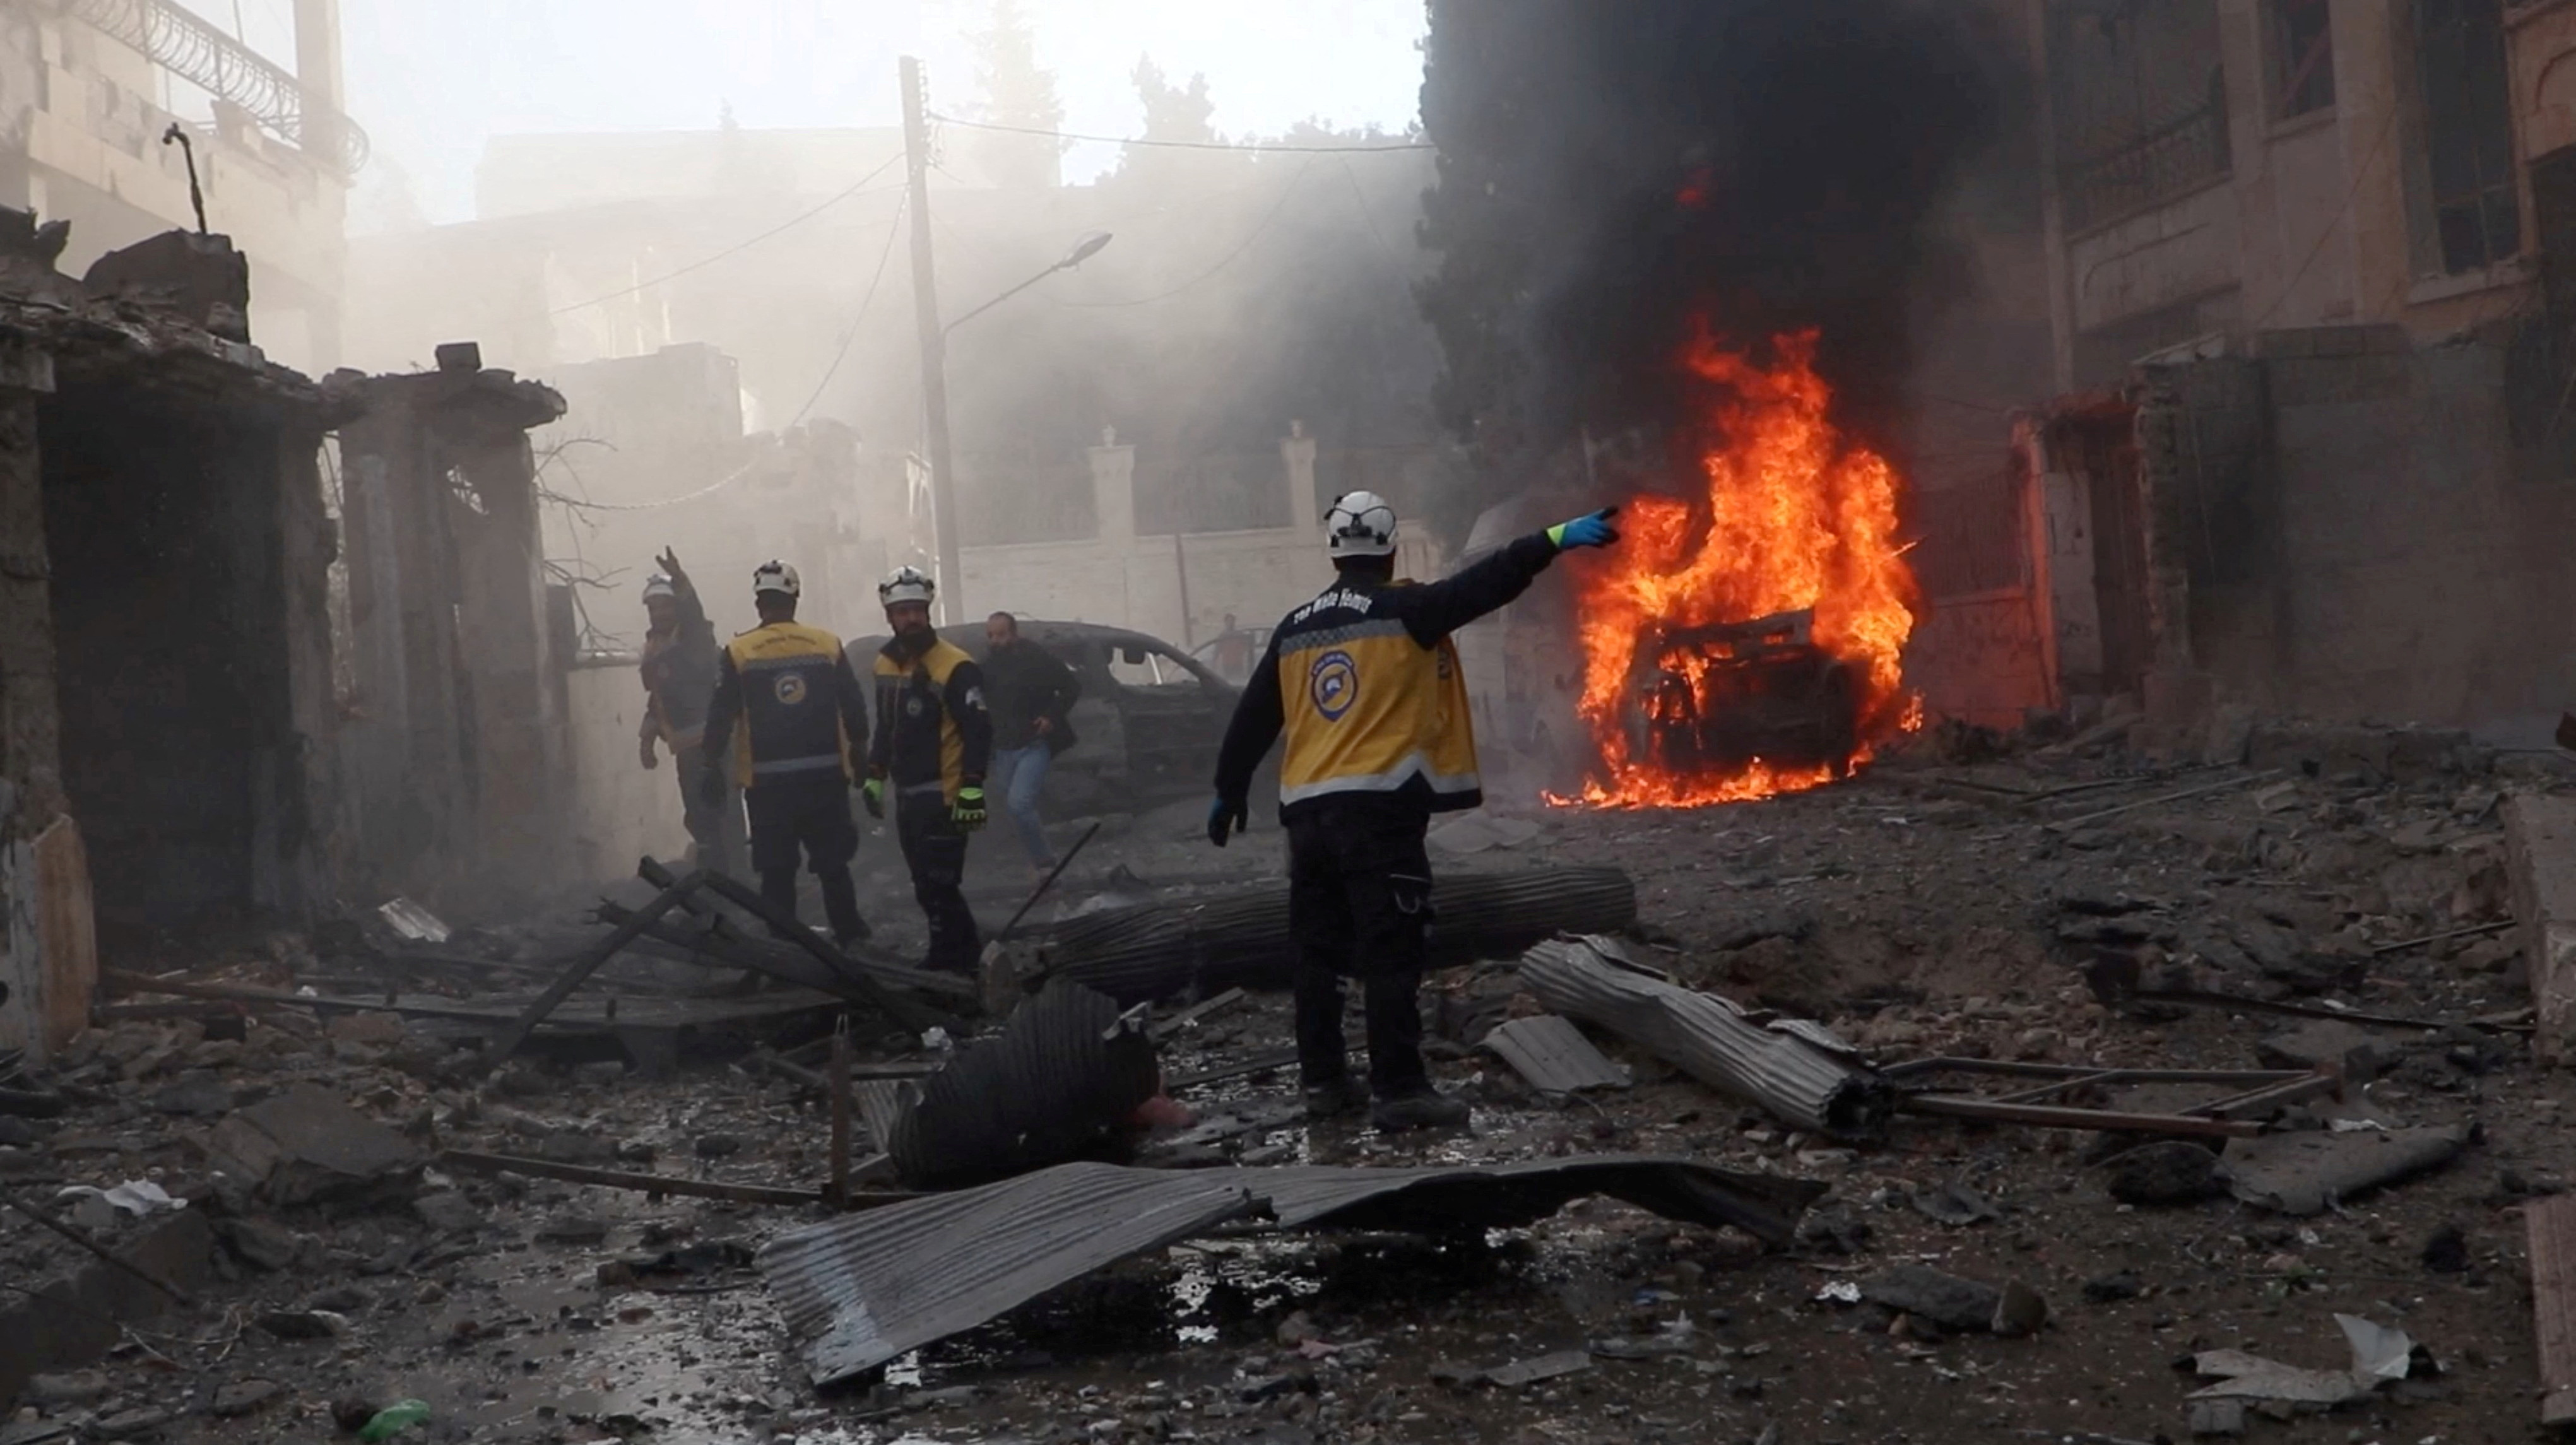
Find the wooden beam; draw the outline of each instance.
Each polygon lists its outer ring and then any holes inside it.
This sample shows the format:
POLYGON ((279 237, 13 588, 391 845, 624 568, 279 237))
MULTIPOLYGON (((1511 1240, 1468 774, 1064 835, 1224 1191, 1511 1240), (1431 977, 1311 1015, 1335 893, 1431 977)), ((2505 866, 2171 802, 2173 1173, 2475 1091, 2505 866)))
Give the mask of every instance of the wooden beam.
POLYGON ((2544 1425, 2555 1427, 2576 1423, 2576 1195, 2559 1195, 2533 1201, 2523 1206, 2526 1221, 2539 1377, 2542 1389, 2541 1417, 2544 1425))

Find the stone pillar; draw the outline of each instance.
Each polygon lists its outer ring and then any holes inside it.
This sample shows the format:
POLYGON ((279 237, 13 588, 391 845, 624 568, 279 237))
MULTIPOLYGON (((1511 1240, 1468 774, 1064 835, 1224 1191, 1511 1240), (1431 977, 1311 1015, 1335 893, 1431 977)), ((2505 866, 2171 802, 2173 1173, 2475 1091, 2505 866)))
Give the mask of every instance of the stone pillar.
POLYGON ((1279 443, 1289 495, 1291 526, 1308 536, 1317 533, 1322 526, 1316 491, 1315 476, 1317 444, 1301 420, 1291 422, 1291 433, 1279 443))
POLYGON ((1134 446, 1117 443, 1115 429, 1104 427, 1101 444, 1089 449, 1098 540, 1110 550, 1123 552, 1136 537, 1134 486, 1134 446))
POLYGON ((60 718, 38 426, 38 398, 54 390, 51 354, 11 345, 0 349, 0 779, 17 789, 12 835, 30 838, 65 809, 59 752, 60 718))

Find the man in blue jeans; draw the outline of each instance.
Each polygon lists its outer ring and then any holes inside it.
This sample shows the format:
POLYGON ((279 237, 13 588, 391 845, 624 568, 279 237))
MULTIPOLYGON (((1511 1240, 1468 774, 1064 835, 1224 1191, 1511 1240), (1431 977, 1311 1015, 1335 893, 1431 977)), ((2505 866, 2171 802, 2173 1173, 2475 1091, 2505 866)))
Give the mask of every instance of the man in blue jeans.
POLYGON ((992 776, 1034 871, 1042 877, 1057 864, 1044 836, 1038 800, 1053 756, 1074 744, 1068 713, 1081 692, 1078 678, 1066 664, 1039 644, 1022 637, 1014 615, 997 611, 987 621, 988 654, 982 669, 993 733, 992 776))

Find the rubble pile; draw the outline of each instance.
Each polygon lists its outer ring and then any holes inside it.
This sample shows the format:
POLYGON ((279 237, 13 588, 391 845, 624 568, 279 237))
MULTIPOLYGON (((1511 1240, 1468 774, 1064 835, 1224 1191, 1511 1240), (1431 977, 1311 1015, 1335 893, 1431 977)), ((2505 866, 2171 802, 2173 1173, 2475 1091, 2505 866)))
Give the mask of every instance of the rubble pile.
MULTIPOLYGON (((953 996, 935 1033, 896 1026, 845 995, 630 1049, 620 1031, 709 983, 775 999, 795 986, 644 954, 611 962, 506 1060, 489 1054, 529 993, 431 1001, 416 973, 365 987, 349 957, 132 981, 67 1053, 0 1082, 0 1275, 0 1343, 30 1340, 5 1438, 314 1439, 393 1418, 422 1439, 930 1439, 1707 1440, 2246 1437, 2477 1438, 2474 1422, 2528 1421, 2538 1389, 2520 1207, 2564 1188, 2566 1084, 2537 1064, 2508 818, 2519 799, 2576 792, 2554 760, 2486 754, 2450 734, 2252 727, 2240 762, 2156 761, 2103 738, 1983 740, 1977 762, 1901 756, 1843 787, 1708 812, 1550 810, 1479 835, 1477 871, 1619 865, 1635 883, 1630 935, 1447 968, 1425 999, 1435 1070, 1477 1109, 1471 1133, 1414 1137, 1302 1120, 1284 997, 1227 990, 1126 1010, 1118 1067, 1150 1040, 1162 1089, 1111 1088, 1092 1153, 1131 1169, 1012 1156, 996 1184, 903 1183, 875 1146, 925 1076, 1003 1032, 953 996), (834 1292, 783 1297, 761 1263, 823 1249, 917 1261, 985 1239, 942 1236, 984 1190, 1056 1189, 1055 1179, 1180 1211, 1044 1245, 1088 1254, 990 1302, 968 1290, 896 1349, 870 1350, 834 1292), (1668 1172, 1494 1228, 1474 1223, 1478 1184, 1438 1198, 1460 1224, 1298 1212, 1310 1166, 1524 1170, 1607 1155, 1668 1172), (1776 1245, 1684 1206, 1680 1167, 1804 1186, 1776 1245), (856 1096, 835 1099, 829 1030, 846 1010, 856 1096), (870 1368, 818 1395, 804 1365, 841 1349, 870 1368), (1848 1115, 1798 1114, 1797 1082, 1871 1101, 1848 1115)), ((1170 861, 1140 851, 1067 880, 1057 917, 1191 896, 1144 881, 1170 861)), ((594 926, 514 941, 515 988, 540 988, 594 926)), ((979 1118, 964 1068, 946 1084, 941 1117, 979 1118)), ((1257 834, 1226 859, 1241 884, 1271 865, 1257 834)))

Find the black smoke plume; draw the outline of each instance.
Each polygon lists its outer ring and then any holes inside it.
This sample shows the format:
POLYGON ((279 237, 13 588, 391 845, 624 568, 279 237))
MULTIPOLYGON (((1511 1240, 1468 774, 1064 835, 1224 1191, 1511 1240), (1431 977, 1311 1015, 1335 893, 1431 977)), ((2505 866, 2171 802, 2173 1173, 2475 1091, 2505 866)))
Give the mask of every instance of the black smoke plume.
POLYGON ((2009 127, 2020 101, 2004 7, 1975 0, 1431 0, 1423 121, 1440 150, 1440 181, 1427 196, 1423 240, 1443 261, 1418 294, 1447 356, 1435 402, 1443 421, 1497 463, 1549 455, 1587 424, 1598 435, 1640 425, 1669 436, 1685 419, 1677 358, 1701 316, 1722 339, 1758 349, 1782 330, 1819 330, 1819 367, 1837 390, 1842 422, 1877 440, 1890 433, 1909 359, 1909 326, 1956 270, 1935 218, 1965 169, 2009 127))

